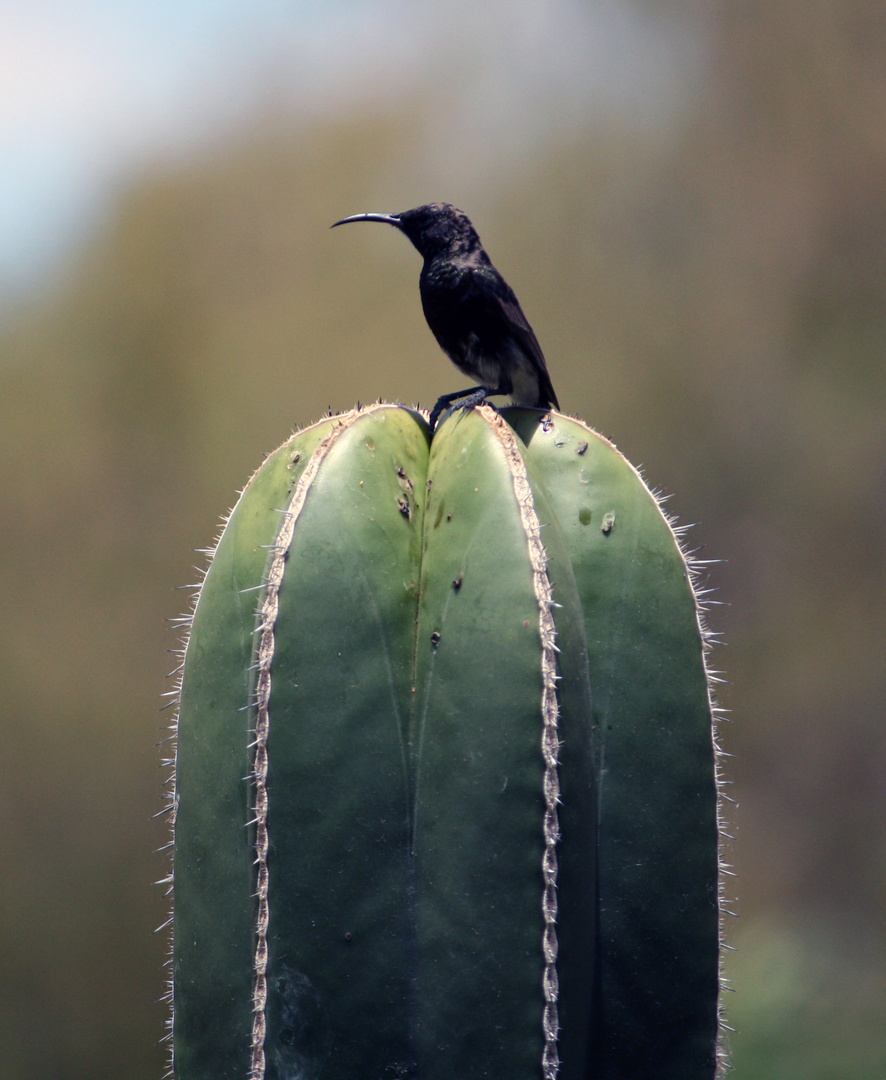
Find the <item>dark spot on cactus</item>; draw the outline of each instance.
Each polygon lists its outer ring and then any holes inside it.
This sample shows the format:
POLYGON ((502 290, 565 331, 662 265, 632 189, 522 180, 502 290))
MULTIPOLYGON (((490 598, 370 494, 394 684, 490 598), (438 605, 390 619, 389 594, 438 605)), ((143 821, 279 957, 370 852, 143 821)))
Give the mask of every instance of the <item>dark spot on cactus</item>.
POLYGON ((604 515, 600 530, 607 536, 613 529, 615 522, 615 511, 609 511, 604 515))
POLYGON ((267 1046, 271 1076, 318 1076, 321 1072, 329 1050, 329 1035, 324 1010, 318 993, 308 978, 301 972, 287 964, 280 963, 276 977, 272 977, 269 998, 269 1024, 267 1046))
POLYGON ((452 518, 452 514, 450 511, 446 516, 446 522, 450 522, 452 518))
POLYGON ((463 580, 463 576, 461 574, 452 581, 452 586, 455 591, 458 591, 461 587, 463 580))
POLYGON ((548 414, 542 418, 541 423, 542 430, 546 433, 551 431, 553 429, 554 425, 553 419, 548 414))
POLYGON ((426 490, 430 492, 433 482, 433 478, 429 478, 426 483, 426 490))
POLYGON ((347 942, 351 942, 353 939, 353 935, 351 931, 346 931, 344 935, 344 940, 347 942))
POLYGON ((405 489, 411 491, 413 490, 413 484, 402 467, 403 466, 397 466, 396 473, 401 483, 401 486, 405 489))
POLYGON ((398 506, 402 515, 408 519, 411 517, 411 509, 408 497, 406 496, 400 496, 397 500, 398 506))
POLYGON ((584 455, 588 448, 589 443, 585 441, 579 444, 575 452, 580 456, 584 455))
POLYGON ((579 511, 579 520, 582 525, 586 525, 590 524, 592 517, 592 513, 590 509, 586 508, 581 508, 579 511))
POLYGON ((530 625, 530 620, 526 619, 528 620, 524 620, 523 625, 524 629, 529 629, 530 625))
POLYGON ((300 460, 301 455, 298 451, 293 456, 291 460, 291 464, 297 464, 300 460))
POLYGON ((439 644, 441 639, 441 635, 439 631, 434 631, 431 635, 431 645, 435 650, 439 644))
POLYGON ((383 1080, 413 1080, 417 1075, 417 1063, 413 1062, 399 1062, 386 1065, 384 1071, 383 1080))

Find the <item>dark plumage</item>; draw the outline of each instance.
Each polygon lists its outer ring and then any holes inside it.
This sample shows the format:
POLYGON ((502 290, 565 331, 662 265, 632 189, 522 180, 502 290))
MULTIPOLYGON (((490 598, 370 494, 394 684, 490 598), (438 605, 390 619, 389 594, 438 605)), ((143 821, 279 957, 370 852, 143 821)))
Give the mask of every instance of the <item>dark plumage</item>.
POLYGON ((540 408, 559 407, 537 339, 513 291, 492 264, 467 214, 446 203, 434 203, 396 214, 365 213, 341 219, 333 226, 356 221, 377 221, 393 225, 409 238, 424 260, 419 282, 421 299, 426 320, 439 345, 457 367, 481 386, 441 396, 431 412, 430 424, 432 431, 442 410, 457 400, 462 408, 471 408, 493 395, 509 395, 514 404, 540 408))

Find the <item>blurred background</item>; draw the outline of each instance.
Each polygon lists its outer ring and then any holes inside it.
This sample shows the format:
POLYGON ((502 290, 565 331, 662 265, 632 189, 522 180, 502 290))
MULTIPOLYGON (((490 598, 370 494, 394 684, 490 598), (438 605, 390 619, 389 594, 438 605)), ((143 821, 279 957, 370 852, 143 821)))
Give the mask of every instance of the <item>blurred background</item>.
POLYGON ((562 405, 614 439, 691 530, 719 600, 709 620, 725 641, 713 661, 728 677, 719 697, 733 719, 722 731, 737 808, 731 807, 738 919, 727 919, 734 1075, 742 1080, 865 1080, 886 1074, 886 595, 886 7, 871 0, 530 0, 430 3, 425 0, 175 0, 9 0, 0 7, 0 719, 4 747, 0 847, 0 1046, 8 1080, 158 1080, 162 1070, 164 896, 151 882, 164 874, 158 749, 177 616, 220 517, 257 464, 299 424, 380 397, 428 405, 459 382, 425 326, 418 299, 419 255, 392 229, 328 230, 334 219, 365 210, 396 211, 439 198, 466 208, 539 334, 562 405))

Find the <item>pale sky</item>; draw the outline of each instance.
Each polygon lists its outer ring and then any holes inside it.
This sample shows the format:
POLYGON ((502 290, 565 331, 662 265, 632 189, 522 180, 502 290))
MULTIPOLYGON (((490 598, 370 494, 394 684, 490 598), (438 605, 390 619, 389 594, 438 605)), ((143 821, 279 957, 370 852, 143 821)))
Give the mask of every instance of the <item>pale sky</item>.
POLYGON ((653 24, 625 0, 253 0, 0 0, 0 299, 37 283, 98 219, 115 185, 142 166, 244 123, 271 93, 305 116, 345 105, 349 99, 415 87, 430 72, 460 66, 464 76, 452 94, 452 114, 498 131, 509 110, 524 127, 568 122, 570 113, 615 107, 654 115, 698 58, 698 45, 664 21, 653 24))

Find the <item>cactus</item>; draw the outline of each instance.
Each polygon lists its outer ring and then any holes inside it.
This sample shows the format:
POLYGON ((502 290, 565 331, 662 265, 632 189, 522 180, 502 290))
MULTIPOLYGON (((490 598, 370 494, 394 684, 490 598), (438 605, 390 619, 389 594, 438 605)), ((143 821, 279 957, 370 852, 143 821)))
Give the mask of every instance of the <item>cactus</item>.
POLYGON ((198 596, 184 655, 173 788, 175 922, 170 992, 172 1067, 179 1080, 596 1080, 712 1078, 717 1068, 718 924, 717 802, 710 706, 698 609, 685 559, 655 498, 616 448, 576 420, 531 410, 479 408, 446 420, 431 438, 421 414, 382 404, 319 422, 288 440, 254 474, 228 518, 198 596))

